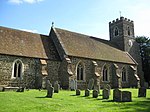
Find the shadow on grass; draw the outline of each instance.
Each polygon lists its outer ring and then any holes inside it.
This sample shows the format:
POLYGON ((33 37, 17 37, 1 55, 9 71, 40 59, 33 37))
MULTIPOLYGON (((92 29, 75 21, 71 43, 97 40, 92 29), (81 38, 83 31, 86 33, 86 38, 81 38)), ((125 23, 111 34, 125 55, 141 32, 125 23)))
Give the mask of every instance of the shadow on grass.
POLYGON ((77 98, 81 98, 81 97, 86 99, 99 100, 104 100, 101 98, 94 98, 91 96, 87 96, 75 95, 69 95, 72 96, 76 96, 77 98))
POLYGON ((150 112, 150 100, 148 101, 139 101, 132 104, 127 104, 122 107, 121 108, 121 109, 125 109, 129 108, 130 109, 134 109, 134 111, 139 112, 150 112))
POLYGON ((41 96, 43 97, 34 97, 37 98, 49 98, 45 96, 41 96))

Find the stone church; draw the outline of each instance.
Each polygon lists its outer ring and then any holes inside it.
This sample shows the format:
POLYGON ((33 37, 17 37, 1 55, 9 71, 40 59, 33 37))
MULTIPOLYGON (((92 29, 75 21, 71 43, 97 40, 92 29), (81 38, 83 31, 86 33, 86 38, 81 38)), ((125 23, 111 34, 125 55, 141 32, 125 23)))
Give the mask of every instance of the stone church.
POLYGON ((75 80, 77 84, 77 88, 82 89, 87 88, 88 83, 92 78, 94 81, 94 88, 99 87, 103 88, 105 84, 109 84, 113 88, 120 88, 135 87, 142 86, 144 82, 143 74, 142 70, 141 59, 139 52, 139 45, 135 42, 134 31, 134 22, 124 17, 119 17, 121 18, 109 22, 109 28, 110 40, 105 40, 98 38, 74 32, 58 28, 52 27, 50 31, 49 35, 45 35, 23 31, 18 30, 4 27, 0 27, 0 86, 22 86, 28 88, 41 88, 46 82, 48 79, 53 84, 57 81, 63 89, 70 89, 70 81, 75 80))

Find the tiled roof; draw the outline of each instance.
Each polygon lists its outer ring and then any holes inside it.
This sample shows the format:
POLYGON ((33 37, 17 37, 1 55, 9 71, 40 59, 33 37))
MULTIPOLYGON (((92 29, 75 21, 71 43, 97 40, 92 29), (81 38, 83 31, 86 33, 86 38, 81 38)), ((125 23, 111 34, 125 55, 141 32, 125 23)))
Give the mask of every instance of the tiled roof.
POLYGON ((58 53, 57 52, 52 41, 51 40, 48 36, 43 35, 29 32, 17 30, 3 27, 0 27, 0 54, 5 54, 19 56, 32 57, 36 58, 51 59, 55 60, 59 59, 58 53))
POLYGON ((57 37, 59 40, 64 49, 65 53, 70 56, 73 56, 86 58, 102 60, 116 62, 127 63, 131 64, 135 64, 131 58, 126 54, 127 53, 122 51, 118 49, 117 49, 110 44, 109 45, 109 41, 104 40, 100 39, 96 39, 90 36, 85 35, 69 31, 57 28, 53 28, 54 32, 56 33, 57 37))

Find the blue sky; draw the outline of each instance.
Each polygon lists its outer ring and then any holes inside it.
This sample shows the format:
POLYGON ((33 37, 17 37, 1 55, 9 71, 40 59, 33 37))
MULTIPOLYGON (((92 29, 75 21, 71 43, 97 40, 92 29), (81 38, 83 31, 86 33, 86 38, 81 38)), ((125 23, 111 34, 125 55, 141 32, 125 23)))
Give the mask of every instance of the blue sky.
POLYGON ((150 5, 150 0, 0 0, 0 26, 9 27, 11 28, 23 30, 35 32, 48 35, 50 30, 51 24, 53 21, 54 23, 54 27, 56 27, 61 28, 80 33, 105 39, 109 39, 109 30, 108 23, 113 20, 120 17, 119 11, 121 11, 121 15, 125 17, 134 21, 135 27, 135 35, 142 36, 142 35, 149 36, 150 38, 150 29, 149 31, 150 23, 150 10, 149 3, 150 5))

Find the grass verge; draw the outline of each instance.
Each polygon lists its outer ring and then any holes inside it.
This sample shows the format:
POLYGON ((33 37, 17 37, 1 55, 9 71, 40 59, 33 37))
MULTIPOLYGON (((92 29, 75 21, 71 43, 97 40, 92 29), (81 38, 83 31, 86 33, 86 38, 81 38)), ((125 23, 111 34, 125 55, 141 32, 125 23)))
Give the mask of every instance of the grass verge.
MULTIPOLYGON (((0 112, 64 112, 62 111, 67 112, 150 112, 150 89, 147 90, 147 97, 145 98, 138 98, 138 90, 136 89, 124 89, 122 90, 127 90, 132 92, 132 102, 121 102, 123 103, 114 102, 112 101, 113 97, 112 94, 112 90, 111 93, 110 98, 107 100, 103 100, 101 95, 97 98, 92 98, 92 94, 88 97, 84 97, 84 91, 82 91, 80 96, 75 96, 75 91, 72 91, 62 90, 58 93, 54 93, 53 98, 47 98, 45 97, 47 92, 46 90, 39 91, 37 90, 32 90, 26 91, 22 93, 16 92, 0 92, 0 112)), ((100 91, 101 93, 103 92, 101 91, 100 91)))

